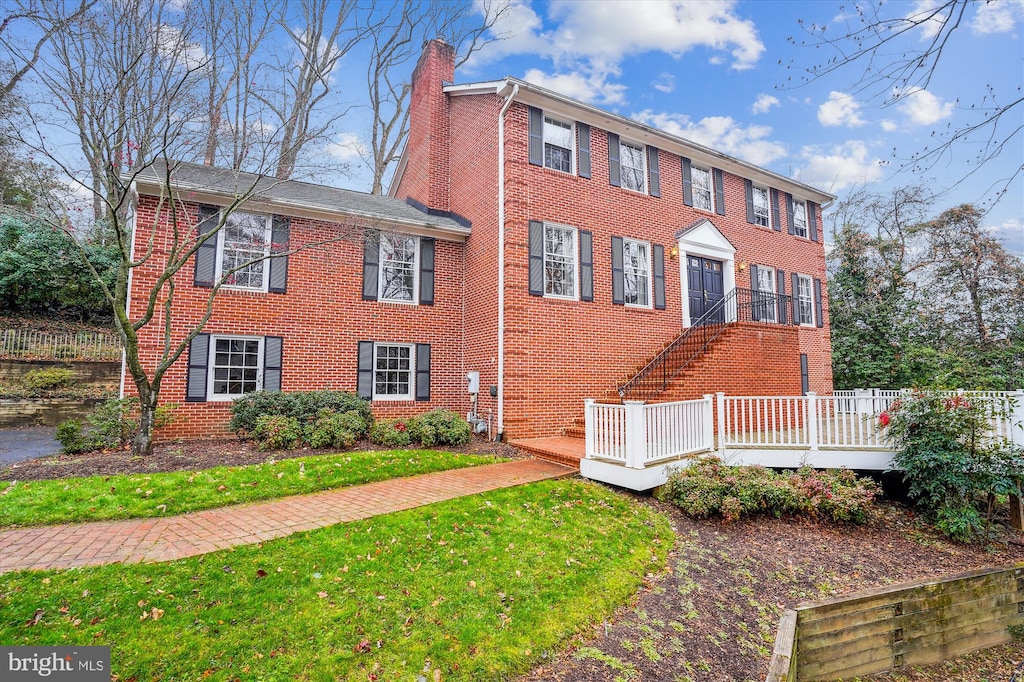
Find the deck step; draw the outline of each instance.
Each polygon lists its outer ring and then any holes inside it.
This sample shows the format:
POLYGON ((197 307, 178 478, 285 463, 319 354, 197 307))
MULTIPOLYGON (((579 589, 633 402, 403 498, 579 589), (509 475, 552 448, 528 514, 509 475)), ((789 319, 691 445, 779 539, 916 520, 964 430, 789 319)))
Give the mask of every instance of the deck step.
POLYGON ((585 441, 581 438, 563 436, 559 437, 527 438, 510 440, 509 444, 534 455, 539 458, 572 467, 579 471, 580 461, 585 455, 585 441))

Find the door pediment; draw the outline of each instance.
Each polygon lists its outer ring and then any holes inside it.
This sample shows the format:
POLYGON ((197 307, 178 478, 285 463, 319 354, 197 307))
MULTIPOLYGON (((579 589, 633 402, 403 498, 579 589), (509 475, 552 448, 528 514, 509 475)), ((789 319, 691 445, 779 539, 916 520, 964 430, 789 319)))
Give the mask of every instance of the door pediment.
POLYGON ((676 233, 681 251, 711 256, 731 256, 735 253, 736 249, 731 243, 715 226, 709 219, 704 218, 676 233))

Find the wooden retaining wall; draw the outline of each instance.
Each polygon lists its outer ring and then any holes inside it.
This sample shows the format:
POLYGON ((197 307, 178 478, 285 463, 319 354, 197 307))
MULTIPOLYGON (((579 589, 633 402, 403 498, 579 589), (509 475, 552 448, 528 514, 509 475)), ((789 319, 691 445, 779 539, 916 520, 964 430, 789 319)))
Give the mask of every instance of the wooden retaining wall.
POLYGON ((934 664, 975 650, 1006 644, 1012 641, 1007 626, 1024 624, 1024 566, 1024 562, 1011 567, 978 570, 938 580, 873 589, 834 599, 800 606, 795 610, 795 628, 789 611, 783 616, 767 678, 769 682, 851 679, 905 666, 934 664))
POLYGON ((31 426, 57 426, 62 422, 72 418, 84 418, 103 400, 98 398, 87 399, 48 399, 26 400, 0 400, 0 428, 13 428, 31 426))
POLYGON ((24 376, 31 371, 56 367, 67 368, 75 372, 77 385, 99 385, 117 388, 120 382, 120 373, 121 363, 117 361, 76 361, 0 359, 0 381, 14 382, 24 376))

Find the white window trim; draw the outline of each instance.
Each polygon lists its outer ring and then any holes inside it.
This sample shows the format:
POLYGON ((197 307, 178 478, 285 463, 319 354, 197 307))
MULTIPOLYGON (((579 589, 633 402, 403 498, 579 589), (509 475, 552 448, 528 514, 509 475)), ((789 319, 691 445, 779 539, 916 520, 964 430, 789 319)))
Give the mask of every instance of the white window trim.
POLYGON ((647 262, 647 266, 646 270, 647 276, 647 297, 646 295, 647 304, 642 304, 623 302, 626 307, 645 309, 651 309, 653 306, 653 282, 652 247, 650 242, 623 237, 623 299, 626 295, 625 286, 625 254, 627 243, 633 243, 646 246, 647 262))
POLYGON ((768 298, 772 301, 772 305, 764 305, 762 309, 766 317, 760 321, 774 323, 778 323, 777 298, 778 294, 777 289, 778 284, 777 279, 777 273, 775 268, 762 265, 758 267, 758 278, 756 291, 760 294, 766 294, 768 298), (760 279, 762 271, 770 274, 771 283, 769 289, 762 289, 760 279))
MULTIPOLYGON (((236 214, 244 214, 264 218, 266 222, 264 242, 264 253, 262 279, 261 287, 242 286, 224 283, 221 288, 242 291, 267 292, 269 288, 270 265, 271 259, 269 258, 272 238, 272 216, 246 211, 237 211, 236 214)), ((221 225, 216 236, 217 242, 215 281, 220 282, 224 275, 223 264, 226 237, 225 233, 227 217, 222 210, 218 219, 221 225)))
POLYGON ((619 148, 620 187, 628 191, 646 195, 649 189, 649 180, 647 174, 647 156, 646 145, 629 141, 620 138, 619 148), (635 148, 639 148, 640 152, 641 168, 640 168, 643 185, 640 189, 626 188, 622 181, 623 158, 624 158, 623 149, 626 145, 635 148))
POLYGON ((546 169, 561 173, 568 175, 575 175, 576 173, 577 133, 575 121, 566 120, 559 116, 546 112, 542 112, 542 166, 546 169), (570 148, 569 146, 570 167, 570 171, 563 171, 546 165, 546 140, 544 136, 544 132, 549 118, 560 123, 569 125, 570 133, 570 148))
POLYGON ((214 387, 216 344, 217 340, 235 340, 258 341, 257 387, 254 392, 263 390, 264 384, 265 349, 264 336, 252 336, 221 334, 214 335, 209 336, 209 344, 207 368, 207 388, 206 393, 208 402, 230 402, 249 393, 235 394, 214 394, 214 387))
POLYGON ((543 236, 544 245, 542 266, 544 279, 543 284, 544 297, 560 300, 579 301, 579 265, 580 261, 579 254, 579 231, 576 227, 568 225, 550 222, 544 222, 545 232, 543 236), (546 249, 546 228, 551 227, 567 230, 571 230, 573 235, 573 276, 572 280, 573 290, 573 295, 569 296, 557 294, 552 294, 547 292, 547 261, 548 253, 546 249))
POLYGON ((375 342, 373 349, 372 401, 414 401, 416 396, 416 344, 380 342, 375 342), (377 394, 377 355, 379 347, 401 347, 409 349, 410 366, 409 371, 409 394, 377 394))
POLYGON ((795 294, 797 301, 797 312, 800 316, 800 326, 811 327, 816 326, 813 278, 809 276, 798 273, 798 289, 795 294), (800 284, 807 282, 808 297, 810 316, 809 321, 803 321, 802 308, 800 294, 800 284))
POLYGON ((806 201, 794 198, 793 201, 794 214, 793 219, 794 231, 794 235, 803 239, 810 239, 810 227, 806 201), (800 212, 798 204, 801 206, 804 219, 804 230, 805 234, 801 235, 798 231, 799 228, 796 222, 796 217, 800 212))
POLYGON ((716 214, 715 182, 713 169, 709 167, 706 168, 702 166, 692 165, 690 174, 691 180, 691 194, 697 191, 696 186, 693 181, 693 171, 698 170, 705 171, 708 176, 708 189, 710 200, 710 204, 709 208, 704 208, 697 206, 696 198, 694 199, 692 208, 710 214, 716 214))
POLYGON ((765 229, 773 229, 773 219, 771 201, 771 192, 770 188, 752 184, 752 205, 753 203, 753 192, 760 190, 764 192, 765 194, 767 213, 767 225, 759 225, 756 221, 756 209, 754 214, 755 222, 755 226, 765 229))
POLYGON ((417 236, 398 233, 383 233, 378 244, 378 289, 379 295, 377 301, 405 305, 419 305, 420 268, 420 255, 421 239, 417 236), (413 287, 411 300, 387 298, 384 295, 384 253, 383 240, 384 236, 395 236, 403 238, 410 238, 414 240, 413 273, 413 287))

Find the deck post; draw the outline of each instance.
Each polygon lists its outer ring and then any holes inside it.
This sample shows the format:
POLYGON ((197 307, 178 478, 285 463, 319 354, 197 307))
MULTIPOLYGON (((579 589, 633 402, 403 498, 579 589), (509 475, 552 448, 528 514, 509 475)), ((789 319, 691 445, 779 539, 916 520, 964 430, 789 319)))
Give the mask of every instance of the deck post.
POLYGON ((717 413, 718 445, 719 456, 724 462, 726 457, 726 417, 725 396, 725 392, 716 392, 717 400, 717 413))
POLYGON ((622 402, 625 407, 625 435, 624 439, 625 453, 625 464, 627 468, 643 469, 647 451, 646 424, 644 409, 644 401, 634 401, 626 400, 622 402))
POLYGON ((596 422, 595 419, 595 410, 596 400, 592 399, 585 399, 585 458, 589 459, 593 458, 596 422))
POLYGON ((806 424, 808 439, 809 450, 813 451, 817 451, 819 442, 818 425, 818 408, 817 395, 814 391, 806 393, 807 401, 807 409, 806 424))
POLYGON ((1010 524, 1013 529, 1020 531, 1024 531, 1024 498, 1019 495, 1014 495, 1009 495, 1010 515, 1010 524))
POLYGON ((874 403, 873 399, 874 393, 874 389, 855 389, 854 408, 854 414, 861 415, 872 414, 874 411, 874 403))
POLYGON ((703 424, 704 428, 702 438, 702 444, 710 451, 714 451, 714 405, 713 400, 714 396, 711 394, 703 394, 704 405, 703 408, 704 412, 703 419, 703 424))

